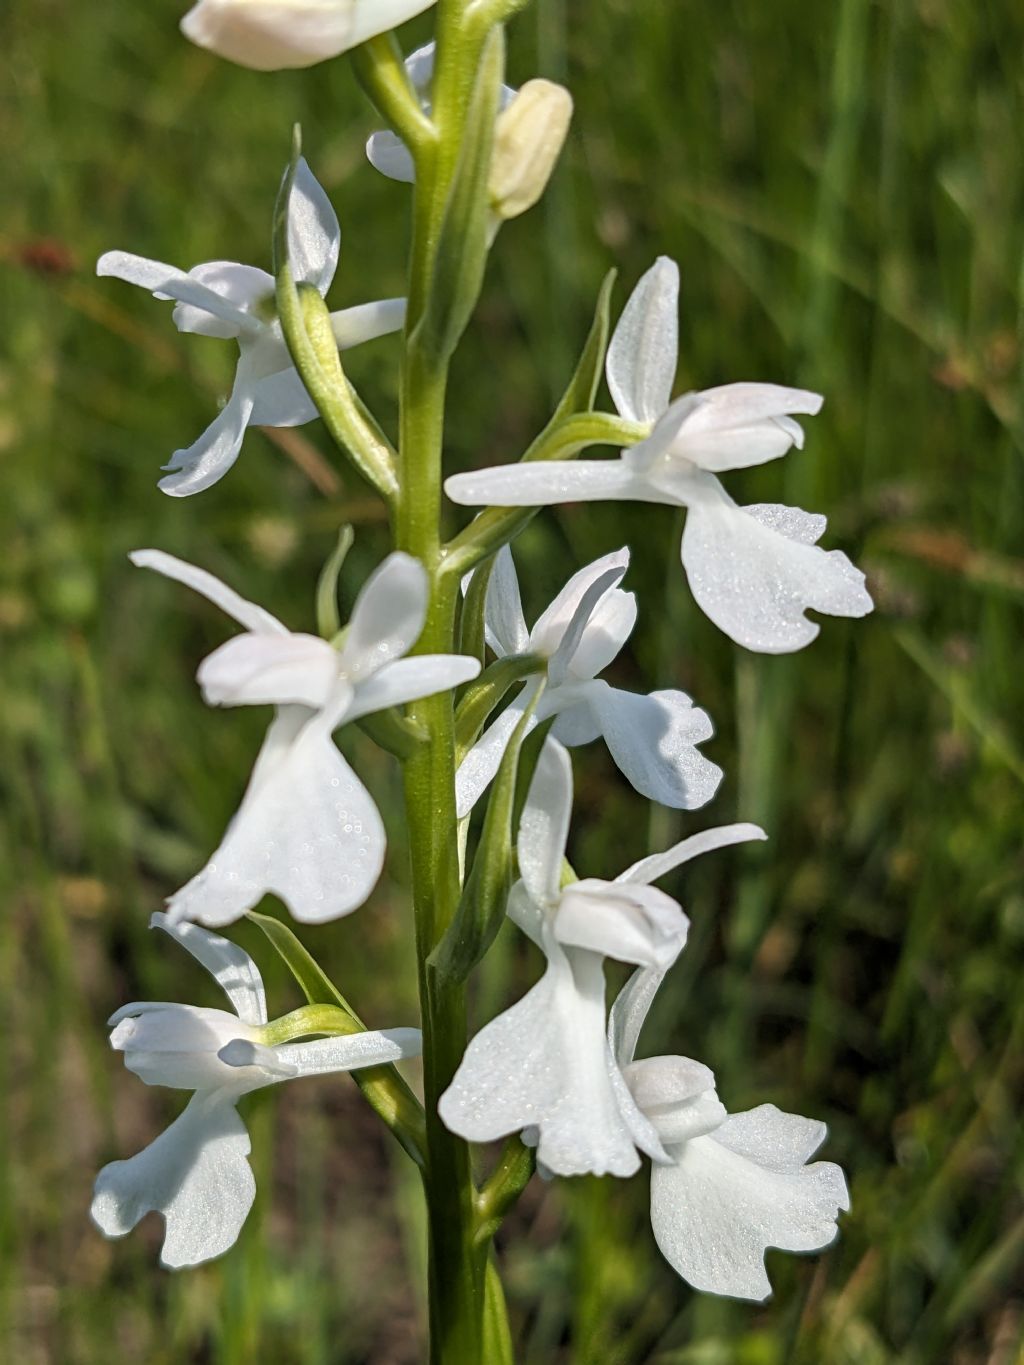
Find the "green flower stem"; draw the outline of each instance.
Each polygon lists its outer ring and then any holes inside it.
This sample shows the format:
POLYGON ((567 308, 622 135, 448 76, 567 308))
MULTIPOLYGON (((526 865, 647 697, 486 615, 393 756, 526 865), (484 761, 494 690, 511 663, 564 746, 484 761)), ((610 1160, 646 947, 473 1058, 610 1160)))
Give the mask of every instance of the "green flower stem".
MULTIPOLYGON (((523 456, 523 462, 570 460, 587 447, 595 445, 614 445, 624 449, 637 444, 650 435, 650 427, 604 413, 584 413, 570 416, 555 422, 543 431, 523 456)), ((493 554, 522 530, 537 513, 539 508, 510 507, 506 508, 488 508, 445 546, 443 573, 460 578, 484 559, 493 554)))
MULTIPOLYGON (((454 791, 455 757, 453 698, 441 693, 412 704, 408 718, 429 740, 404 762, 404 777, 421 1000, 427 1155, 425 1176, 429 1257, 430 1360, 435 1365, 480 1365, 486 1358, 484 1330, 487 1248, 478 1244, 475 1193, 469 1146, 443 1127, 436 1106, 460 1062, 467 1039, 465 987, 461 982, 441 982, 427 966, 427 959, 454 916, 460 897, 457 825, 454 791)), ((439 0, 437 20, 438 47, 433 92, 433 117, 438 137, 418 147, 400 412, 400 490, 396 521, 396 547, 419 558, 431 579, 431 601, 417 652, 450 652, 454 647, 458 579, 441 575, 440 528, 443 432, 447 363, 417 338, 416 327, 429 300, 437 246, 484 33, 467 34, 463 22, 466 0, 439 0)))
POLYGON ((496 1233, 506 1215, 516 1203, 532 1176, 536 1165, 534 1149, 527 1147, 516 1134, 506 1141, 494 1170, 477 1194, 476 1209, 478 1222, 477 1239, 480 1244, 487 1245, 496 1233))
POLYGON ((356 75, 373 104, 407 146, 415 159, 419 156, 421 148, 436 141, 436 129, 421 107, 420 102, 408 79, 398 42, 393 33, 387 33, 373 38, 353 50, 351 54, 356 75))

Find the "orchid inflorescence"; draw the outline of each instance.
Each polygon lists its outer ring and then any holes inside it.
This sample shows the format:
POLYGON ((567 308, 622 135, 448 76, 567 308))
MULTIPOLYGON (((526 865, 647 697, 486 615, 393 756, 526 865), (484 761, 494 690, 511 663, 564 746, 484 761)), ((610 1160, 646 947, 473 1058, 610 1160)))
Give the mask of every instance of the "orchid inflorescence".
MULTIPOLYGON (((638 619, 625 547, 579 570, 529 628, 510 544, 540 506, 599 500, 640 501, 686 508, 681 558, 696 604, 742 648, 775 654, 803 648, 820 630, 806 610, 856 618, 872 610, 862 575, 842 552, 818 548, 825 518, 778 504, 737 505, 718 476, 780 458, 805 438, 797 418, 818 413, 821 395, 767 383, 734 383, 676 397, 679 267, 662 256, 638 282, 609 341, 607 287, 577 371, 554 417, 522 461, 449 475, 443 486, 453 502, 482 510, 446 545, 439 536, 445 370, 474 305, 496 228, 540 197, 567 132, 569 94, 546 80, 504 85, 503 24, 521 0, 441 0, 437 40, 404 60, 387 30, 429 7, 430 0, 199 0, 181 25, 192 41, 257 70, 306 65, 351 50, 357 74, 391 127, 369 137, 368 160, 416 196, 409 296, 330 313, 324 300, 338 267, 340 230, 333 207, 296 148, 282 182, 275 222, 274 272, 218 260, 183 270, 115 250, 97 268, 172 301, 178 329, 238 341, 238 369, 228 402, 195 444, 173 453, 159 487, 178 498, 208 490, 234 466, 250 425, 294 426, 322 416, 340 448, 387 502, 396 546, 363 585, 344 629, 331 607, 316 634, 294 631, 207 572, 158 549, 134 551, 132 562, 195 590, 243 628, 200 663, 197 678, 208 705, 275 708, 241 803, 215 852, 151 922, 200 961, 226 993, 233 1011, 155 1002, 129 1004, 111 1016, 111 1044, 144 1082, 194 1092, 182 1115, 144 1151, 99 1172, 92 1212, 103 1232, 118 1237, 155 1209, 165 1218, 164 1264, 184 1267, 223 1253, 236 1239, 254 1197, 248 1136, 235 1107, 248 1091, 302 1076, 349 1070, 423 1172, 431 1238, 434 1359, 504 1359, 495 1328, 490 1237, 531 1176, 632 1175, 650 1160, 652 1232, 666 1259, 694 1289, 757 1300, 769 1295, 765 1249, 818 1250, 832 1241, 848 1192, 838 1165, 807 1161, 825 1138, 825 1125, 765 1105, 729 1114, 707 1065, 678 1056, 635 1057, 654 994, 669 989, 690 922, 676 899, 653 884, 700 854, 768 836, 748 822, 703 830, 607 879, 577 875, 567 860, 573 797, 571 748, 600 740, 639 798, 687 812, 712 799, 723 772, 699 747, 714 737, 710 716, 682 690, 625 691, 605 679, 638 619), (403 763, 424 1027, 368 1030, 285 923, 255 912, 269 893, 301 924, 323 925, 364 905, 385 866, 386 832, 375 802, 333 740, 340 727, 357 723, 403 763), (545 969, 535 986, 466 1042, 466 981, 508 918, 541 951, 545 969), (345 348, 403 328, 400 435, 396 450, 341 368, 345 348), (246 952, 213 931, 249 915, 303 986, 307 1004, 272 1021, 258 968, 246 952), (489 1179, 474 1178, 466 1143, 507 1142, 489 1179), (422 1107, 393 1064, 422 1050, 426 1064, 422 1107), (605 959, 635 969, 609 1010, 605 959), (614 459, 575 459, 587 445, 619 445, 614 459), (603 370, 616 412, 594 407, 603 370)), ((337 553, 323 580, 333 597, 344 555, 337 553)))

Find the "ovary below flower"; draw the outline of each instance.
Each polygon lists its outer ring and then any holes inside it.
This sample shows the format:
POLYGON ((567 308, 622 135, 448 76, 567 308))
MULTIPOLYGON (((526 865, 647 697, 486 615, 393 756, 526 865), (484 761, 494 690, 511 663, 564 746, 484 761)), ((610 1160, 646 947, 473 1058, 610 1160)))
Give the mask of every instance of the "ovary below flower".
MULTIPOLYGON (((290 427, 313 421, 318 412, 290 358, 274 309, 275 278, 258 268, 225 261, 206 262, 184 272, 175 267, 120 251, 106 252, 97 263, 97 275, 116 277, 147 289, 160 299, 176 301, 172 319, 180 331, 238 341, 239 358, 231 395, 217 418, 190 447, 175 451, 165 468, 172 471, 158 483, 162 491, 173 496, 188 496, 205 490, 224 476, 237 459, 247 426, 290 427)), ((324 297, 334 277, 339 255, 340 226, 329 200, 303 159, 299 162, 289 206, 289 258, 297 281, 312 285, 324 297)), ((405 313, 405 299, 388 299, 332 313, 332 329, 340 350, 401 329, 405 313)))
POLYGON ((148 1084, 195 1091, 183 1113, 154 1142, 133 1157, 106 1165, 97 1176, 90 1215, 108 1237, 124 1236, 151 1210, 160 1213, 166 1222, 161 1261, 171 1269, 196 1264, 222 1254, 235 1242, 253 1201, 256 1187, 247 1158, 251 1142, 235 1106, 244 1094, 288 1079, 353 1070, 419 1055, 420 1031, 404 1028, 268 1046, 261 1041, 268 1020, 263 982, 256 964, 241 948, 195 925, 173 925, 166 915, 156 914, 150 923, 171 935, 208 970, 227 995, 234 1012, 159 1002, 140 1002, 124 1006, 111 1017, 111 1045, 124 1055, 126 1066, 148 1084))
POLYGON ((664 256, 642 277, 622 314, 607 354, 608 384, 620 415, 651 428, 648 438, 615 460, 555 461, 503 466, 450 477, 444 487, 453 501, 467 505, 528 506, 584 501, 623 500, 675 505, 688 509, 680 553, 693 595, 706 614, 739 644, 759 652, 779 653, 797 650, 815 638, 820 627, 805 615, 807 608, 833 615, 859 617, 873 609, 862 575, 840 551, 825 552, 815 544, 825 530, 826 518, 777 504, 736 505, 717 477, 719 472, 765 463, 803 444, 803 431, 792 414, 817 414, 823 401, 819 394, 770 384, 738 383, 689 394, 670 402, 678 351, 678 266, 664 256))
POLYGON ((517 847, 522 880, 513 887, 507 913, 540 947, 548 962, 543 978, 523 999, 492 1021, 471 1041, 450 1086, 439 1101, 438 1112, 448 1128, 468 1140, 483 1142, 516 1132, 537 1149, 538 1166, 545 1174, 632 1174, 639 1166, 638 1148, 657 1160, 668 1160, 655 1129, 633 1101, 606 1038, 604 959, 608 957, 665 972, 685 944, 688 922, 678 903, 647 883, 703 849, 764 836, 755 826, 739 825, 709 832, 631 869, 614 882, 588 879, 560 886, 572 796, 571 769, 566 751, 555 741, 543 748, 523 816, 517 847))
POLYGON ((181 30, 192 42, 240 65, 262 71, 307 67, 338 55, 401 24, 430 7, 436 0, 199 0, 181 21, 181 30))
MULTIPOLYGON (((544 690, 527 723, 529 729, 554 716, 553 738, 571 746, 603 738, 620 770, 641 794, 672 808, 695 809, 711 799, 722 776, 720 768, 702 755, 696 746, 714 733, 710 718, 682 691, 671 689, 643 695, 614 688, 597 676, 616 658, 632 631, 637 615, 635 596, 618 588, 630 562, 628 547, 603 557, 575 574, 538 619, 531 632, 526 626, 512 552, 507 546, 498 553, 489 577, 485 606, 486 640, 499 658, 532 652, 548 660, 544 690)), ((466 754, 455 779, 459 817, 470 811, 496 773, 512 731, 533 702, 539 682, 530 682, 466 754)))
POLYGON ((146 550, 133 553, 131 561, 183 583, 211 600, 246 629, 204 659, 197 674, 206 702, 216 706, 273 704, 277 708, 239 809, 209 863, 168 901, 171 917, 220 926, 239 918, 268 892, 278 895, 298 920, 316 923, 346 914, 364 903, 382 868, 386 841, 382 821, 372 798, 332 742, 333 730, 366 715, 459 685, 477 675, 479 662, 461 655, 405 656, 422 631, 428 599, 427 575, 418 561, 403 553, 391 554, 368 580, 357 598, 341 650, 313 635, 289 632, 275 617, 227 588, 211 575, 160 551, 146 550))
POLYGON ((657 1133, 667 1159, 651 1165, 651 1220, 657 1245, 672 1266, 694 1289, 760 1302, 772 1293, 763 1258, 768 1247, 804 1252, 822 1249, 836 1237, 838 1212, 850 1206, 842 1168, 831 1162, 806 1163, 826 1138, 826 1125, 764 1105, 730 1116, 716 1095, 714 1074, 704 1065, 686 1058, 663 1056, 634 1061, 637 1039, 663 973, 658 969, 640 968, 629 981, 613 1007, 609 1023, 609 1041, 635 1104, 657 1133))

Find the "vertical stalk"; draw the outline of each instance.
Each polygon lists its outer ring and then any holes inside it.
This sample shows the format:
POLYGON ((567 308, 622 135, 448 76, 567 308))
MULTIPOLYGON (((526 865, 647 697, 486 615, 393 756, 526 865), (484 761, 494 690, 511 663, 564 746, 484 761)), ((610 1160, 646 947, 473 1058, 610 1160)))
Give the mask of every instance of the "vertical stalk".
MULTIPOLYGON (((484 1283, 488 1247, 475 1246, 475 1195, 469 1146, 443 1127, 436 1106, 460 1062, 467 1038, 465 987, 437 979, 425 963, 454 914, 459 900, 453 697, 444 693, 415 702, 410 716, 430 738, 404 765, 405 799, 410 847, 422 1021, 427 1154, 425 1185, 428 1210, 430 1360, 436 1365, 479 1365, 484 1359, 484 1283)), ((433 102, 436 137, 417 148, 407 317, 400 392, 400 495, 396 527, 397 546, 421 560, 432 583, 427 622, 417 646, 418 652, 453 652, 458 581, 453 575, 440 575, 442 458, 447 364, 424 349, 414 333, 429 292, 440 225, 459 150, 466 109, 480 47, 480 36, 467 32, 463 20, 467 0, 439 0, 433 102)))

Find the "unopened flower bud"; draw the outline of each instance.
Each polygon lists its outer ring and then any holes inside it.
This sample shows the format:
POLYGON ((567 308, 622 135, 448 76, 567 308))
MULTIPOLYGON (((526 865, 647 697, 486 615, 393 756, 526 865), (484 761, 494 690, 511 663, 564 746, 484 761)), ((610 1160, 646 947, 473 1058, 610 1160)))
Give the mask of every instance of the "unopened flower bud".
POLYGON ((435 0, 199 0, 181 21, 182 31, 192 42, 236 63, 259 71, 307 67, 335 56, 401 24, 430 7, 435 0))
POLYGON ((548 182, 567 135, 572 112, 572 98, 564 87, 543 79, 528 81, 497 119, 489 189, 492 210, 498 219, 510 219, 523 213, 538 201, 548 182))

